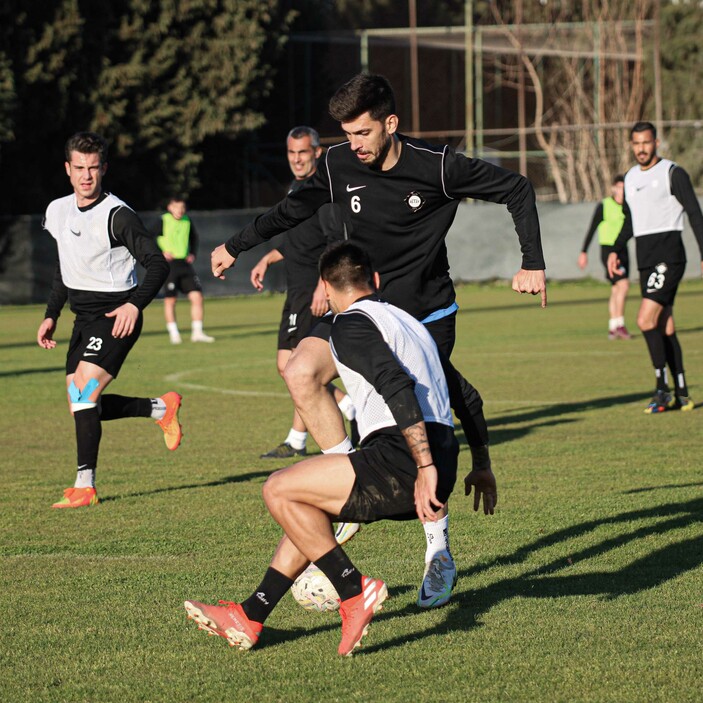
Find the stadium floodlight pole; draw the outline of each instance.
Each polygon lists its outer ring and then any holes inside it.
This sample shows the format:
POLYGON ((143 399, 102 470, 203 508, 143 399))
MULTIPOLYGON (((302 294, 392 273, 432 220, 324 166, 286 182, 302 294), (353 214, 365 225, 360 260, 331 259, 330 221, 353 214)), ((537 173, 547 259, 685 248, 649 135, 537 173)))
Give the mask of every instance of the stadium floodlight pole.
POLYGON ((660 0, 655 0, 654 7, 654 58, 653 56, 655 111, 655 124, 659 135, 662 134, 663 121, 662 100, 661 75, 661 16, 660 12, 661 6, 660 0))
POLYGON ((469 156, 474 157, 474 119, 473 52, 473 0, 465 0, 465 9, 464 13, 465 21, 464 25, 465 37, 465 153, 469 156))
POLYGON ((417 21, 416 0, 408 0, 409 12, 410 44, 411 93, 411 102, 412 132, 416 137, 420 130, 419 99, 418 51, 417 30, 417 21))

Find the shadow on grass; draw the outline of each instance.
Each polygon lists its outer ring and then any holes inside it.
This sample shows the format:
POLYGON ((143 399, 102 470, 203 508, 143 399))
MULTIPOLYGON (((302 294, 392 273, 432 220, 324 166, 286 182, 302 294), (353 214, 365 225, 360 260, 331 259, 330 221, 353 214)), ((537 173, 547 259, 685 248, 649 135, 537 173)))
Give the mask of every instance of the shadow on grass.
POLYGON ((271 473, 274 469, 270 470, 251 472, 234 476, 229 476, 213 481, 194 484, 187 484, 176 486, 164 487, 146 491, 142 491, 100 498, 100 503, 105 503, 130 498, 141 497, 184 490, 188 490, 202 488, 217 487, 228 484, 246 482, 257 479, 264 478, 268 478, 271 473))
MULTIPOLYGON (((516 597, 550 599, 577 596, 600 596, 605 599, 614 599, 654 588, 686 572, 699 568, 703 562, 703 536, 682 540, 655 550, 615 572, 569 573, 573 565, 625 546, 633 541, 664 534, 700 522, 703 511, 703 497, 689 501, 631 511, 603 519, 586 521, 540 537, 511 553, 460 571, 458 577, 467 579, 500 566, 513 567, 529 558, 537 551, 589 533, 605 525, 639 524, 642 520, 668 518, 612 537, 578 551, 567 551, 565 555, 515 577, 503 579, 477 590, 455 594, 450 602, 438 611, 446 615, 443 621, 429 628, 373 644, 367 643, 355 656, 362 656, 403 646, 409 642, 456 632, 465 632, 481 626, 479 618, 501 603, 516 597)), ((337 616, 308 628, 280 629, 267 626, 256 651, 330 631, 341 631, 337 616)), ((374 631, 379 637, 378 627, 397 618, 422 615, 423 611, 412 602, 400 609, 390 612, 382 611, 373 619, 374 631)), ((417 584, 402 584, 389 587, 390 599, 417 592, 417 584)), ((687 487, 701 484, 681 484, 673 487, 687 487)))
POLYGON ((670 484, 655 486, 645 487, 623 491, 622 494, 627 495, 663 490, 703 486, 703 482, 690 482, 692 483, 678 484, 670 484))
MULTIPOLYGON (((563 418, 564 415, 600 410, 624 404, 635 402, 644 402, 651 397, 649 393, 632 393, 627 394, 597 398, 572 403, 544 404, 525 410, 518 409, 513 415, 508 412, 496 417, 491 417, 488 421, 490 441, 492 446, 517 440, 529 434, 540 427, 548 427, 577 422, 577 418, 563 418), (505 425, 521 424, 519 423, 533 423, 528 426, 505 429, 495 429, 505 425)), ((460 445, 468 446, 464 434, 457 425, 456 435, 460 445)))
POLYGON ((22 369, 11 371, 4 371, 0 372, 0 378, 5 377, 12 377, 46 373, 65 372, 65 366, 59 366, 57 367, 34 368, 28 369, 22 369))
MULTIPOLYGON (((546 535, 503 557, 460 571, 459 578, 468 578, 502 565, 513 566, 525 560, 537 550, 572 539, 605 525, 615 525, 651 519, 668 519, 634 529, 578 551, 568 551, 564 556, 526 572, 518 577, 504 579, 476 591, 457 593, 445 609, 445 620, 431 628, 366 647, 361 651, 362 655, 405 645, 409 641, 460 631, 468 631, 480 625, 478 618, 504 601, 516 598, 559 598, 577 596, 600 596, 605 599, 614 599, 654 588, 689 571, 699 568, 703 562, 703 536, 685 539, 654 550, 617 571, 597 571, 581 574, 571 574, 572 565, 606 553, 640 539, 663 534, 700 522, 703 511, 703 498, 628 512, 606 519, 589 521, 546 535)), ((398 611, 379 614, 373 621, 378 624, 394 618, 420 614, 418 608, 412 603, 398 611)))
MULTIPOLYGON (((245 324, 217 325, 208 325, 207 332, 216 335, 225 335, 222 339, 229 338, 244 339, 258 337, 276 336, 278 329, 278 323, 247 323, 245 324)), ((28 341, 1 343, 0 349, 37 348, 37 341, 33 339, 28 341)), ((149 330, 141 332, 139 339, 149 337, 162 338, 168 343, 168 333, 164 330, 149 330)), ((57 343, 61 346, 68 344, 69 339, 59 339, 57 343)), ((189 337, 187 330, 184 335, 185 343, 182 347, 187 347, 189 337)))

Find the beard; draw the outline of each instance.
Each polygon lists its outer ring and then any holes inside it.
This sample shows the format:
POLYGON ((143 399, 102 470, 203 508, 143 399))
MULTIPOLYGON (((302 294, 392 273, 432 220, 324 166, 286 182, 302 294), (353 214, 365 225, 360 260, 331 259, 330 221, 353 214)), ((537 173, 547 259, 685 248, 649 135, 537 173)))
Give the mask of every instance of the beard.
POLYGON ((380 170, 391 147, 392 141, 392 137, 384 130, 384 137, 378 153, 371 162, 366 165, 373 170, 380 170))

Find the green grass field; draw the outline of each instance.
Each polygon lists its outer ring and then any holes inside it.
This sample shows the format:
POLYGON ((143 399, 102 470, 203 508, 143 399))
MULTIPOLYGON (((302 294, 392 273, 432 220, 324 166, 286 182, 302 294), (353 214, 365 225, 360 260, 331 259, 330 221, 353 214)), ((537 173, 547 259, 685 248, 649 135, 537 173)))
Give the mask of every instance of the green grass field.
MULTIPOLYGON (((360 570, 388 581, 391 597, 373 623, 363 649, 351 659, 338 658, 339 615, 307 613, 287 596, 269 619, 259 646, 246 654, 229 648, 223 639, 207 637, 185 618, 182 600, 242 599, 258 584, 279 535, 261 500, 261 485, 277 465, 257 458, 284 438, 290 423, 290 403, 275 370, 275 346, 282 296, 210 300, 206 305, 206 330, 218 338, 214 345, 169 345, 158 300, 147 310, 144 332, 112 390, 127 395, 158 395, 173 388, 183 394, 184 443, 176 453, 165 450, 160 431, 150 420, 134 419, 104 424, 97 484, 103 504, 93 509, 58 511, 49 507, 73 481, 75 469, 74 428, 65 402, 63 363, 72 315, 60 319, 57 350, 43 351, 33 342, 42 306, 0 308, 1 483, 0 648, 1 701, 258 701, 561 701, 616 702, 699 701, 703 698, 703 410, 648 416, 642 413, 653 387, 653 375, 641 335, 630 341, 607 342, 607 286, 594 283, 552 285, 547 309, 501 285, 460 287, 459 335, 453 361, 483 393, 500 496, 495 516, 476 514, 459 490, 451 501, 451 539, 460 577, 452 602, 442 609, 422 613, 413 605, 423 569, 424 539, 419 522, 369 525, 348 547, 360 570)), ((675 308, 692 397, 703 402, 703 281, 682 284, 675 308)), ((632 331, 639 297, 633 288, 626 317, 632 331)), ((460 478, 469 464, 469 450, 462 444, 460 478)))

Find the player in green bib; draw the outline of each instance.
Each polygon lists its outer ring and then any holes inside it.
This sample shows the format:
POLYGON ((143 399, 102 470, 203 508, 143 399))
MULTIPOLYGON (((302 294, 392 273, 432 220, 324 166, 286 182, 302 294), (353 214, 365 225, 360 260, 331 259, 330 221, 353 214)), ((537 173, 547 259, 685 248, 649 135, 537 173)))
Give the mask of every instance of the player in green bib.
POLYGON ((214 338, 203 332, 203 301, 202 286, 193 266, 197 254, 198 236, 194 224, 186 213, 186 203, 182 198, 172 197, 167 206, 167 212, 161 216, 161 232, 157 239, 157 243, 170 265, 170 272, 164 288, 164 310, 167 329, 172 343, 179 345, 182 341, 176 319, 176 299, 179 291, 186 295, 190 301, 191 309, 191 342, 213 342, 214 338))
POLYGON ((614 178, 611 188, 611 196, 602 200, 596 208, 578 260, 579 267, 583 269, 587 266, 588 260, 587 250, 597 230, 601 251, 601 259, 606 271, 606 277, 611 283, 611 292, 609 302, 609 325, 608 340, 632 339, 624 323, 624 314, 626 298, 629 290, 629 262, 626 249, 620 259, 619 271, 613 276, 607 275, 607 259, 620 232, 625 218, 623 213, 624 191, 624 176, 618 175, 614 178))

